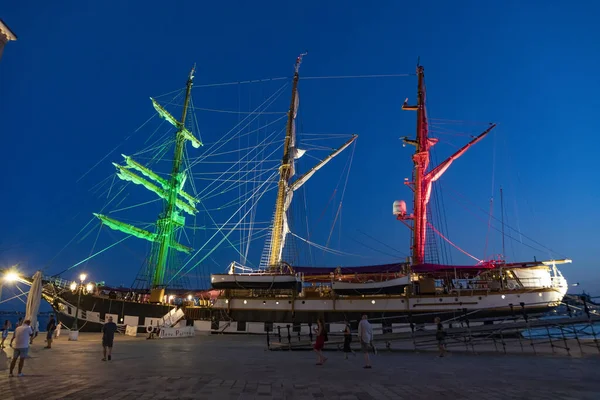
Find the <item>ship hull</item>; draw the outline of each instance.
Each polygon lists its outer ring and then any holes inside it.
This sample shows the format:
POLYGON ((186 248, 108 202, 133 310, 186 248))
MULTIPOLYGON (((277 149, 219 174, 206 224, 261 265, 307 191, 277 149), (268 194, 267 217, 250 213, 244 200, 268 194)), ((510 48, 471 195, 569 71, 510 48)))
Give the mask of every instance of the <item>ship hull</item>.
POLYGON ((389 320, 390 323, 413 323, 432 322, 435 315, 445 320, 466 315, 471 319, 478 319, 514 315, 546 313, 559 305, 564 295, 561 290, 547 289, 522 291, 507 291, 502 293, 462 295, 396 296, 365 296, 341 297, 334 299, 324 297, 308 299, 296 298, 258 298, 254 297, 225 299, 220 297, 212 307, 214 311, 219 310, 234 321, 276 323, 302 323, 315 322, 319 317, 328 323, 338 323, 347 320, 358 320, 366 313, 370 319, 389 320))
POLYGON ((78 315, 78 330, 85 332, 97 332, 101 330, 102 324, 109 316, 113 316, 113 321, 120 324, 140 326, 143 330, 148 325, 156 325, 158 320, 168 313, 174 307, 169 305, 143 303, 114 299, 87 294, 81 296, 78 309, 78 296, 68 291, 63 292, 50 298, 45 296, 53 308, 57 315, 58 320, 68 328, 72 327, 76 315, 78 315))
POLYGON ((226 289, 256 289, 275 290, 296 289, 300 289, 300 283, 297 277, 293 275, 245 274, 211 274, 211 286, 215 289, 219 290, 226 289))
MULTIPOLYGON (((210 330, 215 331, 233 321, 241 327, 254 323, 261 324, 266 329, 273 324, 300 324, 313 323, 320 317, 327 323, 336 323, 359 320, 366 313, 371 321, 383 321, 387 324, 404 323, 431 323, 437 315, 445 320, 467 316, 471 320, 526 314, 530 315, 548 312, 559 305, 565 293, 562 289, 546 288, 542 289, 510 290, 492 293, 477 293, 470 290, 466 293, 441 295, 416 295, 340 296, 334 299, 330 297, 309 298, 287 297, 240 297, 230 298, 220 297, 209 307, 184 307, 184 313, 188 324, 198 321, 210 321, 210 330)), ((88 295, 81 295, 79 311, 78 327, 80 331, 99 332, 103 321, 111 315, 118 324, 138 326, 138 332, 145 332, 148 326, 154 326, 174 306, 133 302, 88 295)), ((68 329, 72 327, 76 313, 77 297, 68 290, 51 298, 45 296, 55 310, 58 318, 68 329)), ((199 322, 199 326, 208 326, 199 322)))

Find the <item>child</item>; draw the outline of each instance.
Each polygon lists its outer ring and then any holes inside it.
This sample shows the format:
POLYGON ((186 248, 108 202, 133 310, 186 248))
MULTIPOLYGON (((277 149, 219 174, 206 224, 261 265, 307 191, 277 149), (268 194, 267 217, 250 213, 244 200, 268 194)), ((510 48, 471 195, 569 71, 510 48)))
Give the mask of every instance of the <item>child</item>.
POLYGON ((5 348, 5 347, 4 343, 8 335, 9 331, 11 327, 11 323, 9 320, 5 320, 5 322, 2 328, 2 333, 1 335, 2 339, 0 344, 0 348, 5 348))

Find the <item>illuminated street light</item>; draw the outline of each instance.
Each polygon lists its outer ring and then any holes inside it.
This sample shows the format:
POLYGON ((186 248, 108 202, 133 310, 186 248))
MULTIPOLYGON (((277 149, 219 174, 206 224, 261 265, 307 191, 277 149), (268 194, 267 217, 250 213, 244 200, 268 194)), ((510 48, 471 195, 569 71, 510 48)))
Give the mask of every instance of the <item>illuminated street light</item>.
MULTIPOLYGON (((84 282, 87 277, 86 273, 81 273, 79 277, 81 283, 73 282, 70 286, 71 291, 78 294, 77 303, 77 307, 76 307, 74 320, 71 331, 74 332, 78 332, 78 323, 81 295, 85 288, 89 292, 91 292, 93 288, 93 284, 89 283, 85 286, 84 282)), ((73 336, 72 338, 70 334, 69 340, 77 340, 78 333, 73 336)))
POLYGON ((192 295, 188 295, 187 299, 189 300, 187 301, 191 301, 192 299, 192 295))
POLYGON ((12 271, 5 274, 4 278, 6 282, 13 282, 18 280, 19 278, 18 274, 16 272, 12 272, 12 271))

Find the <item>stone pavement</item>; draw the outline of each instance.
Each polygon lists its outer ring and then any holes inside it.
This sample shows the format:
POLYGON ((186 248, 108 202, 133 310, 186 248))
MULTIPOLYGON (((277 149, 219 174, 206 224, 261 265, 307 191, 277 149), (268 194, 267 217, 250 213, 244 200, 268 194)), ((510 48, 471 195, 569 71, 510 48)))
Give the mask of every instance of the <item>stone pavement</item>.
POLYGON ((324 366, 315 366, 315 355, 309 351, 275 352, 265 351, 265 337, 237 336, 198 336, 194 338, 153 340, 118 336, 115 341, 115 351, 112 362, 101 362, 100 334, 81 334, 79 342, 68 342, 65 337, 57 338, 51 350, 43 350, 44 342, 38 338, 32 348, 24 369, 26 376, 9 378, 7 369, 0 372, 0 399, 157 399, 361 399, 499 399, 600 399, 600 356, 579 357, 454 353, 445 358, 438 358, 435 353, 381 353, 372 357, 373 369, 364 371, 360 354, 346 361, 340 352, 327 352, 329 359, 324 366))

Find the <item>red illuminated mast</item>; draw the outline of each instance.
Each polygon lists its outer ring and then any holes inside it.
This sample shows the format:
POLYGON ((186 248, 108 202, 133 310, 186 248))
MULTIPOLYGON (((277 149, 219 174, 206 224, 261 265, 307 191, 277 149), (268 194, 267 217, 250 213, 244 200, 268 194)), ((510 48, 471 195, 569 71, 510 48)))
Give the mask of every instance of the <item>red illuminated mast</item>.
POLYGON ((406 214, 406 204, 402 201, 394 203, 394 212, 399 219, 412 229, 412 265, 424 264, 425 258, 425 248, 427 225, 427 208, 431 193, 432 183, 441 177, 453 161, 462 155, 470 147, 485 137, 497 125, 491 124, 489 128, 468 143, 436 167, 428 171, 430 157, 429 152, 431 147, 439 140, 429 137, 426 107, 426 91, 424 81, 424 69, 420 64, 417 68, 418 83, 417 106, 408 106, 408 99, 406 99, 401 109, 417 111, 417 118, 416 139, 401 138, 404 143, 415 146, 415 152, 412 157, 414 164, 412 182, 406 180, 405 184, 413 190, 413 214, 406 214), (408 224, 407 220, 413 220, 412 225, 408 224))

